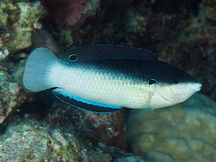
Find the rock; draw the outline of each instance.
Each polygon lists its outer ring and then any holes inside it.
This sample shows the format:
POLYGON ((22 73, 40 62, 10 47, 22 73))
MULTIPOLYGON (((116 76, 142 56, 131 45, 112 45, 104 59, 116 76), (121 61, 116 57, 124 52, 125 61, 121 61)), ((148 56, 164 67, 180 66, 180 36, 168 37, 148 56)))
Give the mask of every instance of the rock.
POLYGON ((21 61, 21 62, 16 65, 16 66, 9 63, 1 63, 0 68, 0 123, 1 123, 10 115, 15 111, 16 111, 18 106, 19 106, 24 102, 26 98, 26 93, 25 95, 23 88, 20 86, 22 85, 21 82, 22 74, 24 67, 23 68, 24 62, 21 61), (9 74, 9 69, 5 67, 9 66, 11 74, 9 74))
POLYGON ((59 129, 51 129, 45 126, 40 125, 35 123, 33 127, 30 123, 27 123, 8 127, 6 132, 1 136, 0 141, 0 160, 5 162, 18 161, 28 162, 31 161, 37 162, 42 161, 51 161, 72 162, 88 162, 89 158, 85 151, 78 141, 72 134, 68 133, 64 133, 59 129))
POLYGON ((43 26, 39 23, 38 24, 38 19, 45 13, 45 9, 44 8, 40 3, 39 1, 33 2, 14 2, 10 0, 6 0, 2 2, 0 2, 0 55, 0 60, 5 58, 8 54, 12 54, 16 53, 20 50, 31 46, 31 31, 34 29, 39 29, 43 26))
POLYGON ((127 126, 128 134, 128 140, 130 143, 133 152, 138 155, 143 155, 146 159, 152 162, 157 161, 162 161, 166 162, 171 161, 184 161, 197 162, 208 161, 212 162, 216 161, 216 138, 215 140, 216 132, 216 103, 212 100, 204 95, 197 93, 185 102, 171 107, 159 109, 153 111, 143 116, 142 113, 143 110, 131 111, 128 122, 127 126))
POLYGON ((203 2, 205 11, 206 17, 214 21, 216 21, 216 0, 202 0, 203 2))
POLYGON ((112 158, 110 155, 106 154, 105 154, 100 150, 96 151, 92 150, 87 152, 89 153, 88 154, 92 162, 111 162, 112 158))
POLYGON ((126 148, 125 121, 124 123, 123 112, 121 110, 114 113, 96 113, 88 111, 81 110, 77 108, 59 101, 56 105, 52 107, 52 111, 50 111, 46 120, 50 125, 59 125, 67 128, 72 130, 81 138, 90 142, 94 146, 98 145, 98 143, 102 143, 107 146, 114 146, 123 150, 126 148))

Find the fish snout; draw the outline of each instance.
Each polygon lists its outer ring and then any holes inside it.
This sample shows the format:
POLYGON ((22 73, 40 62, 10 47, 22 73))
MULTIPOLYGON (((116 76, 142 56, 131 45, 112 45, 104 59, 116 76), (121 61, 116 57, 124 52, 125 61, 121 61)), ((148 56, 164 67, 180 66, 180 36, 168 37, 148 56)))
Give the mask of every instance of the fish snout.
POLYGON ((172 100, 178 103, 181 102, 185 101, 186 100, 195 93, 201 90, 202 85, 203 84, 195 82, 197 83, 181 83, 173 85, 172 84, 170 88, 173 94, 172 96, 172 100))

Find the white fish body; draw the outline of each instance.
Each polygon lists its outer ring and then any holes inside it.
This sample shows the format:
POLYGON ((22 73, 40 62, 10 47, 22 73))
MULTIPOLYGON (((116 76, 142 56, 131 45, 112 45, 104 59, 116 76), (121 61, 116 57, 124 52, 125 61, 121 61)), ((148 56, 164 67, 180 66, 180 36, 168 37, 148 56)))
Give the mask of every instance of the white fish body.
MULTIPOLYGON (((86 61, 87 62, 74 63, 68 64, 56 57, 49 49, 41 47, 34 50, 30 55, 27 61, 23 77, 23 84, 26 89, 33 92, 37 92, 56 87, 53 91, 53 93, 56 97, 65 102, 86 109, 80 106, 87 105, 87 109, 100 112, 115 111, 123 107, 135 109, 150 108, 159 108, 173 105, 184 101, 196 92, 200 90, 201 84, 194 81, 173 84, 162 82, 154 76, 152 80, 148 80, 148 77, 134 77, 132 75, 126 75, 127 71, 121 68, 125 66, 123 64, 119 70, 115 68, 113 69, 109 69, 109 64, 103 65, 98 65, 98 62, 94 63, 86 61)), ((165 63, 158 61, 158 64, 169 66, 165 63)), ((152 60, 154 64, 156 61, 152 60)), ((126 65, 129 66, 130 62, 126 65)), ((173 67, 175 66, 169 65, 173 67)))

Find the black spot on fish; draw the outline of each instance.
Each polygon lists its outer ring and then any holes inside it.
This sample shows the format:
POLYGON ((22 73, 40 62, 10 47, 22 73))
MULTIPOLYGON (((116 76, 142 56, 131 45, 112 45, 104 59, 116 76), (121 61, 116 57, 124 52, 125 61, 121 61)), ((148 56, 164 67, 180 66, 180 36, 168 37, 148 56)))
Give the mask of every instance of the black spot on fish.
POLYGON ((157 80, 155 79, 150 79, 149 81, 149 85, 156 85, 157 84, 157 80))

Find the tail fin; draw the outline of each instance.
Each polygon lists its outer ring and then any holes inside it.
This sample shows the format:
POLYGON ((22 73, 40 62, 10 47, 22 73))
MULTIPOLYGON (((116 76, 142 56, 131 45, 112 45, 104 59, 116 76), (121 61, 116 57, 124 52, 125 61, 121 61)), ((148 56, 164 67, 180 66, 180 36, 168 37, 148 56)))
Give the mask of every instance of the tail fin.
POLYGON ((33 92, 42 91, 53 87, 50 85, 48 79, 50 71, 51 73, 51 68, 54 63, 59 60, 57 58, 52 51, 47 48, 41 47, 40 48, 36 48, 30 55, 27 60, 23 76, 23 82, 24 88, 28 91, 33 92))

